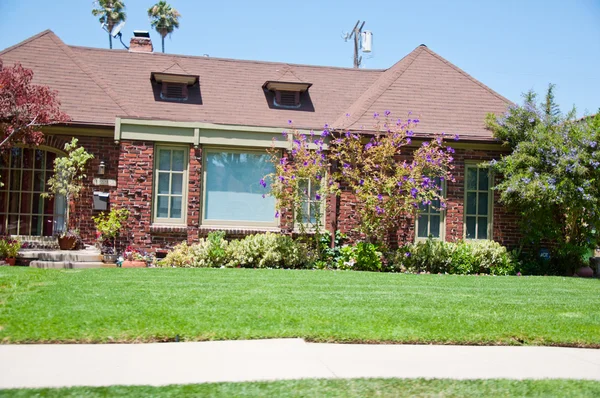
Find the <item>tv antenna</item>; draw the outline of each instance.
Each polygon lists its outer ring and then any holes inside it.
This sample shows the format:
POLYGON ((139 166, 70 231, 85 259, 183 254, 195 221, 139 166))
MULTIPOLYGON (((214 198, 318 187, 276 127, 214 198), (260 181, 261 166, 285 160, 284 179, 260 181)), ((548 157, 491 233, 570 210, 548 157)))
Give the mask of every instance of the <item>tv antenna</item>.
POLYGON ((365 21, 358 20, 352 31, 343 35, 344 40, 347 41, 353 38, 354 40, 354 68, 359 68, 362 62, 362 56, 359 56, 359 49, 364 53, 371 53, 372 49, 372 44, 373 36, 371 31, 362 31, 365 24, 365 21))
POLYGON ((105 23, 102 24, 102 28, 107 32, 114 38, 118 37, 121 43, 125 49, 129 49, 129 48, 122 40, 122 35, 121 31, 125 25, 125 21, 122 21, 117 25, 113 27, 112 31, 108 32, 108 25, 105 23))

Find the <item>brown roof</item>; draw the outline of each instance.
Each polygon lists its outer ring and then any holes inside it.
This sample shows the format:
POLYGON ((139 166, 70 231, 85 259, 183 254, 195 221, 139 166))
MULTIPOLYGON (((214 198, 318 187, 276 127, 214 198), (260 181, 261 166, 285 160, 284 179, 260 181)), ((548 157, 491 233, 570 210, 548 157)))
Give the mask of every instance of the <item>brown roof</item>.
POLYGON ((291 118, 296 127, 320 129, 326 123, 339 127, 355 129, 362 128, 369 129, 373 123, 373 113, 390 110, 393 115, 405 118, 409 111, 421 120, 417 133, 445 132, 475 139, 489 139, 491 135, 484 127, 484 117, 488 112, 503 113, 510 102, 424 46, 420 46, 387 70, 370 70, 237 60, 152 53, 131 53, 125 50, 109 50, 65 45, 53 32, 48 30, 0 53, 5 65, 18 62, 34 70, 34 81, 57 90, 64 109, 77 124, 113 125, 117 116, 124 117, 270 127, 285 127, 291 118), (160 100, 157 86, 150 81, 151 72, 200 75, 200 89, 190 90, 189 102, 171 102, 160 100), (279 109, 272 106, 271 93, 265 92, 261 86, 270 80, 312 83, 299 109, 279 109))

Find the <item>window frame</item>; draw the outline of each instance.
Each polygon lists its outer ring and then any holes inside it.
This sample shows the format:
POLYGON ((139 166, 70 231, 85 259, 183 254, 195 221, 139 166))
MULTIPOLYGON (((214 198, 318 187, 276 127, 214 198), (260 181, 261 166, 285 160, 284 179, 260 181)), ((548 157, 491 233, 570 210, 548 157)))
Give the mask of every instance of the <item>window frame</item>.
MULTIPOLYGON (((42 216, 42 222, 48 215, 42 209, 42 212, 33 212, 33 198, 35 194, 49 193, 47 185, 47 178, 48 174, 53 175, 54 171, 54 164, 48 169, 47 160, 47 154, 44 155, 44 165, 42 170, 35 167, 35 159, 33 166, 29 168, 23 167, 24 157, 22 151, 26 150, 41 151, 55 154, 55 158, 64 157, 66 153, 56 148, 44 145, 33 147, 17 145, 12 149, 18 149, 21 151, 20 160, 20 167, 13 168, 12 163, 12 150, 10 152, 6 166, 1 168, 7 170, 7 180, 1 182, 5 185, 1 190, 7 193, 5 208, 0 210, 0 214, 5 215, 5 222, 1 227, 7 235, 28 240, 43 241, 46 239, 50 240, 54 239, 54 235, 63 231, 63 227, 66 214, 66 205, 64 195, 54 195, 54 200, 52 216, 52 235, 43 235, 43 225, 41 225, 42 235, 32 235, 31 231, 33 224, 32 220, 34 216, 42 216), (24 171, 30 171, 32 174, 32 183, 31 190, 27 191, 23 190, 22 181, 24 171), (9 197, 11 192, 19 195, 18 208, 15 213, 11 213, 9 206, 9 197), (20 174, 19 189, 11 189, 12 171, 19 170, 20 174), (35 183, 34 181, 36 172, 43 172, 43 178, 44 184, 42 190, 35 190, 35 183), (8 226, 10 222, 10 216, 17 216, 17 228, 18 234, 9 234, 8 226), (21 212, 23 193, 31 194, 28 212, 21 212), (29 234, 21 234, 21 216, 29 217, 29 234), (61 200, 63 204, 61 213, 58 208, 61 200)), ((49 199, 44 198, 44 201, 49 199)))
MULTIPOLYGON (((445 241, 446 235, 446 208, 440 208, 439 213, 432 213, 429 211, 426 213, 421 213, 421 210, 417 211, 415 219, 415 232, 414 234, 415 238, 415 242, 423 241, 427 241, 430 237, 418 237, 419 217, 421 214, 425 214, 429 216, 428 220, 430 220, 430 216, 440 215, 440 237, 432 237, 433 240, 445 241)), ((445 200, 446 198, 447 191, 446 186, 446 180, 441 182, 442 192, 442 196, 445 200)), ((430 231, 430 221, 428 221, 428 231, 430 231)))
MULTIPOLYGON (((309 212, 310 210, 310 203, 320 202, 321 208, 320 212, 321 214, 321 227, 323 231, 325 231, 327 210, 327 199, 325 195, 319 200, 311 200, 311 194, 312 182, 307 178, 303 178, 299 180, 309 180, 308 199, 301 201, 302 205, 307 202, 309 203, 309 212)), ((313 231, 314 227, 310 222, 298 222, 294 214, 294 230, 299 232, 301 224, 304 228, 304 229, 310 232, 313 231)), ((320 180, 320 184, 323 184, 327 179, 327 175, 320 180)), ((310 215, 308 219, 310 220, 310 215)))
POLYGON ((475 161, 466 161, 464 167, 464 185, 463 183, 464 190, 463 213, 463 239, 468 240, 493 240, 493 208, 494 200, 493 196, 494 194, 493 186, 494 176, 489 167, 485 167, 481 162, 475 161), (479 206, 479 200, 477 195, 475 215, 476 219, 476 223, 475 238, 467 238, 467 198, 469 192, 484 193, 488 193, 488 212, 486 217, 488 218, 487 227, 487 238, 483 239, 477 238, 478 232, 478 218, 483 217, 478 214, 479 206), (468 168, 476 168, 478 172, 477 184, 479 184, 479 169, 488 169, 488 189, 485 191, 479 189, 473 190, 469 190, 467 186, 468 182, 468 168))
POLYGON ((221 153, 225 152, 234 153, 251 153, 268 155, 266 148, 246 147, 207 146, 202 146, 202 198, 200 224, 201 228, 220 228, 233 227, 243 229, 263 229, 274 230, 280 228, 280 218, 276 218, 275 214, 278 210, 275 204, 273 211, 273 220, 268 222, 254 221, 226 220, 214 220, 206 219, 207 180, 207 158, 209 153, 221 153))
MULTIPOLYGON (((154 147, 153 181, 152 192, 152 225, 169 226, 183 226, 187 225, 188 196, 189 172, 189 146, 179 145, 161 144, 157 143, 154 147), (182 182, 182 213, 181 218, 177 219, 171 218, 158 217, 158 187, 160 170, 158 170, 160 158, 159 154, 161 150, 183 150, 184 154, 184 158, 183 162, 184 166, 182 182)), ((169 172, 172 176, 173 171, 170 168, 169 172)), ((173 196, 172 194, 168 194, 168 196, 173 196)))

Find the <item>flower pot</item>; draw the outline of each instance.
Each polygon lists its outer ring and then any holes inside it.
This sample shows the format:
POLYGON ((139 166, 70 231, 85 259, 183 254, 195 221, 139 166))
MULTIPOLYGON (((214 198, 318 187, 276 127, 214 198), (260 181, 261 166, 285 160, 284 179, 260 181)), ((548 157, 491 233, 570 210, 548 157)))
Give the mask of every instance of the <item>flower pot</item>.
POLYGON ((10 265, 11 266, 15 266, 16 262, 16 258, 12 257, 11 258, 7 258, 5 259, 6 263, 10 265))
POLYGON ((58 240, 59 248, 62 250, 73 250, 75 247, 77 242, 77 238, 73 236, 67 236, 63 237, 59 237, 58 240))
POLYGON ((112 254, 104 254, 103 257, 103 262, 105 263, 112 264, 116 263, 117 259, 118 259, 118 255, 112 254))
POLYGON ((580 277, 593 277, 594 273, 593 269, 589 266, 585 266, 578 269, 575 274, 580 277))
POLYGON ((123 268, 145 268, 147 267, 147 263, 144 261, 128 260, 124 260, 121 266, 123 268))

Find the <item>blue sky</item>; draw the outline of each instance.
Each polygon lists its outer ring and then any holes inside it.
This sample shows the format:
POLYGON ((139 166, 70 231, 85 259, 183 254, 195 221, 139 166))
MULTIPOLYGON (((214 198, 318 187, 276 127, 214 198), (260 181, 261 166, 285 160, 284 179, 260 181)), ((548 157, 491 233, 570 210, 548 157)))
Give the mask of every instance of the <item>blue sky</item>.
MULTIPOLYGON (((542 93, 550 82, 557 84, 556 98, 564 111, 576 104, 579 115, 598 112, 600 104, 600 0, 556 0, 444 1, 440 0, 340 1, 313 0, 293 1, 256 0, 251 2, 227 0, 217 1, 171 0, 171 4, 182 13, 181 26, 166 43, 166 51, 170 53, 310 64, 351 67, 353 48, 341 38, 343 32, 351 30, 358 19, 366 21, 365 28, 374 33, 374 48, 370 56, 364 57, 363 66, 369 68, 387 68, 422 43, 512 101, 520 101, 520 94, 530 88, 542 93)), ((108 38, 91 12, 92 0, 65 0, 58 2, 35 0, 0 0, 0 49, 13 45, 45 29, 52 29, 66 44, 108 48, 108 38)), ((150 30, 146 9, 156 1, 148 0, 125 0, 128 14, 127 24, 123 32, 126 43, 134 30, 150 30)), ((152 31, 155 50, 161 51, 159 35, 152 31)))

